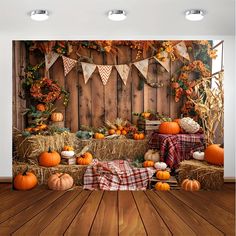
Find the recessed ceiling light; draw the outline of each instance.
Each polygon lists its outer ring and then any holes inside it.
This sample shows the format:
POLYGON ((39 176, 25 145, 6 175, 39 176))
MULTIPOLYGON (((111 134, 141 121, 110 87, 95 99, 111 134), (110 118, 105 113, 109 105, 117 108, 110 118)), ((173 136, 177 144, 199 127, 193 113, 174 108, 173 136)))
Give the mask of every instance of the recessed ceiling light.
POLYGON ((126 12, 123 10, 112 10, 108 12, 108 18, 113 21, 120 21, 125 20, 127 16, 126 17, 126 12))
POLYGON ((185 17, 187 20, 194 21, 199 21, 203 19, 204 17, 204 12, 201 10, 191 9, 193 10, 187 10, 185 13, 185 17))
POLYGON ((39 21, 44 21, 48 19, 49 18, 49 14, 47 10, 36 10, 32 11, 30 15, 32 20, 39 21))

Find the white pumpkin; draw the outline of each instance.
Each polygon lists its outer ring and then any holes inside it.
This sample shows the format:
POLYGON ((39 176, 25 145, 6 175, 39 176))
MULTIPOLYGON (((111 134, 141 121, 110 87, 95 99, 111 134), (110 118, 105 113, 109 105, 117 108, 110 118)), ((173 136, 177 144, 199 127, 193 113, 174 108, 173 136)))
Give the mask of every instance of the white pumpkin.
POLYGON ((61 154, 62 157, 73 157, 75 154, 75 152, 73 151, 62 151, 61 154))
POLYGON ((149 160, 154 162, 158 162, 160 159, 160 157, 159 152, 156 151, 152 149, 150 149, 145 153, 144 158, 146 161, 149 160))
POLYGON ((189 117, 185 117, 181 119, 180 118, 179 124, 182 129, 186 132, 192 134, 193 134, 199 131, 200 127, 200 125, 191 118, 189 117))
POLYGON ((70 189, 73 185, 73 179, 69 174, 63 173, 58 173, 51 175, 48 180, 48 185, 49 189, 56 190, 65 190, 70 189))
POLYGON ((159 170, 165 170, 167 168, 167 164, 164 162, 156 162, 154 165, 155 168, 159 170))
POLYGON ((205 154, 205 153, 200 151, 197 151, 193 152, 193 158, 197 160, 204 160, 205 154))

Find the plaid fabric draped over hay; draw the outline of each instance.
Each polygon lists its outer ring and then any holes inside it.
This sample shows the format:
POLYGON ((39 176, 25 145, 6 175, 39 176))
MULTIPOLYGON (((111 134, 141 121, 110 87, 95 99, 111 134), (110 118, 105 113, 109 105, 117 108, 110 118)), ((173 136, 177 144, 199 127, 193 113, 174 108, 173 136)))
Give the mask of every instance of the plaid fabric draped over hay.
POLYGON ((194 151, 203 151, 205 147, 205 142, 204 135, 202 134, 184 134, 170 135, 160 134, 156 132, 154 132, 151 137, 149 141, 149 147, 153 149, 160 149, 160 160, 166 162, 167 165, 172 168, 177 168, 180 162, 184 160, 192 158, 192 155, 194 151))
POLYGON ((148 183, 150 179, 153 175, 155 171, 151 168, 137 168, 131 167, 128 161, 122 160, 116 160, 112 161, 107 161, 101 162, 95 161, 92 165, 88 166, 86 171, 84 175, 84 189, 95 190, 93 189, 110 190, 146 190, 148 183))

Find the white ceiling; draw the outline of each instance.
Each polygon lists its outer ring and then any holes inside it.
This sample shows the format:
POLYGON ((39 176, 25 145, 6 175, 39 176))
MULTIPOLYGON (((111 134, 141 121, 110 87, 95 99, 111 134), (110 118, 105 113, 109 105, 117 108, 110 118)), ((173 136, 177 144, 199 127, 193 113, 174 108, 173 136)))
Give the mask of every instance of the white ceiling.
POLYGON ((185 36, 192 37, 197 36, 234 35, 235 23, 234 17, 235 11, 235 0, 94 0, 90 1, 82 0, 40 0, 36 1, 28 0, 11 0, 3 1, 0 2, 1 15, 0 13, 0 35, 10 35, 16 39, 119 39, 145 39, 160 38, 168 36, 185 36), (193 8, 204 9, 207 13, 202 22, 190 22, 184 19, 184 11, 193 8), (47 9, 51 15, 49 20, 45 22, 35 22, 30 19, 29 12, 35 9, 47 9), (108 20, 106 13, 112 9, 122 9, 127 11, 128 16, 126 20, 122 22, 113 22, 108 20))

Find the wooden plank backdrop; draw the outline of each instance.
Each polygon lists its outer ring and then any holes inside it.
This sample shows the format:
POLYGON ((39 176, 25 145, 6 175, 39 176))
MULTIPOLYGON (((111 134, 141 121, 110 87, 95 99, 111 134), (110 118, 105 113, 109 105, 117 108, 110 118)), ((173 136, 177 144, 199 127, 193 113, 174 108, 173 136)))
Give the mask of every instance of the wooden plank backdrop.
MULTIPOLYGON (((173 118, 179 117, 180 112, 181 103, 175 103, 174 98, 170 93, 169 86, 171 76, 175 70, 181 66, 181 63, 172 63, 170 73, 166 72, 160 72, 160 66, 154 59, 150 59, 148 74, 148 81, 161 82, 165 85, 160 88, 153 88, 146 84, 144 84, 143 90, 139 90, 140 74, 136 68, 132 66, 126 86, 123 83, 114 66, 112 72, 107 84, 104 87, 97 68, 86 85, 84 82, 83 73, 75 67, 65 78, 64 73, 62 58, 59 58, 51 68, 49 72, 50 78, 58 81, 60 85, 66 88, 70 93, 70 100, 68 106, 64 107, 62 101, 58 101, 56 104, 57 111, 62 112, 65 118, 65 126, 71 129, 72 132, 78 131, 81 125, 98 127, 104 125, 105 120, 114 120, 117 116, 135 123, 138 119, 131 114, 134 112, 141 112, 149 110, 162 113, 173 118)), ((94 64, 111 65, 129 63, 137 61, 136 57, 137 51, 126 46, 120 46, 117 55, 112 54, 100 53, 92 49, 81 48, 77 49, 74 45, 74 51, 69 58, 77 59, 76 51, 83 56, 92 57, 94 64)), ((17 75, 19 68, 19 64, 23 64, 19 59, 20 57, 22 61, 22 51, 18 42, 14 42, 13 49, 13 64, 14 62, 13 75, 13 107, 14 115, 19 103, 16 85, 18 80, 17 75)), ((22 128, 22 117, 13 115, 13 127, 22 128)), ((36 59, 31 56, 30 59, 31 63, 35 63, 36 59)), ((147 52, 146 58, 151 56, 151 52, 147 52)))

